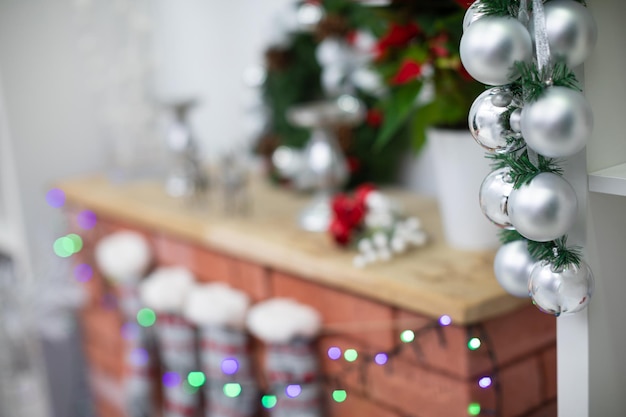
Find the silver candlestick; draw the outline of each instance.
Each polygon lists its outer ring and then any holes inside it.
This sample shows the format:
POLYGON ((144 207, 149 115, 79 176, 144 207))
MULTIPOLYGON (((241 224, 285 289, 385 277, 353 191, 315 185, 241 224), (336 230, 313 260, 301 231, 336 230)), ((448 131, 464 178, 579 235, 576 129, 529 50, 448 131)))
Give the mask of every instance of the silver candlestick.
POLYGON ((346 162, 333 131, 334 126, 347 125, 353 126, 363 121, 365 114, 365 107, 361 101, 350 95, 342 95, 335 99, 305 104, 290 109, 287 114, 288 121, 296 126, 312 129, 312 133, 304 153, 304 169, 311 178, 316 192, 312 200, 299 214, 298 223, 302 229, 314 232, 322 232, 327 230, 332 217, 330 202, 333 193, 343 185, 348 178, 348 170, 346 162))
POLYGON ((209 181, 207 172, 202 166, 197 143, 191 131, 187 118, 189 111, 197 103, 193 100, 188 100, 171 104, 172 109, 175 117, 168 130, 166 138, 167 146, 175 158, 174 164, 166 180, 166 192, 173 197, 200 197, 205 195, 208 191, 209 181))

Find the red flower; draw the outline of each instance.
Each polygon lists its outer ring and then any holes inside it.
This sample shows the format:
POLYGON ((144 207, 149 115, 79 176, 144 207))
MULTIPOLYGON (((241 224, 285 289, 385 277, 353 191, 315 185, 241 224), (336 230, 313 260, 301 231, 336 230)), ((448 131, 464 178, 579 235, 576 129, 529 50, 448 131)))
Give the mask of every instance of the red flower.
POLYGON ((434 56, 440 58, 449 56, 450 52, 447 46, 447 44, 449 37, 447 33, 441 33, 432 39, 429 43, 429 47, 434 56))
POLYGON ((349 242, 351 237, 351 229, 346 225, 341 222, 337 219, 333 219, 330 225, 329 231, 336 243, 342 246, 346 246, 349 242))
POLYGON ((415 23, 411 22, 402 26, 395 23, 392 23, 387 33, 380 38, 375 47, 375 50, 377 59, 382 58, 390 47, 400 47, 404 46, 420 33, 420 28, 415 23))
POLYGON ((372 127, 377 128, 382 124, 383 119, 383 115, 381 111, 377 109, 369 109, 366 115, 366 120, 365 120, 368 125, 372 127))
POLYGON ((374 184, 370 183, 365 183, 361 185, 355 190, 355 198, 358 203, 358 204, 362 206, 364 211, 365 211, 365 201, 367 197, 370 192, 376 190, 376 186, 374 184))
POLYGON ((398 71, 391 80, 392 85, 397 85, 404 84, 408 82, 413 81, 421 75, 421 65, 417 61, 410 59, 405 59, 402 63, 398 71))
POLYGON ((359 226, 363 219, 365 214, 365 207, 356 200, 349 197, 344 194, 339 194, 332 200, 332 209, 334 214, 334 218, 349 228, 354 228, 359 226))
POLYGON ((352 30, 346 34, 346 41, 349 45, 354 46, 356 42, 356 40, 358 33, 356 30, 352 30))

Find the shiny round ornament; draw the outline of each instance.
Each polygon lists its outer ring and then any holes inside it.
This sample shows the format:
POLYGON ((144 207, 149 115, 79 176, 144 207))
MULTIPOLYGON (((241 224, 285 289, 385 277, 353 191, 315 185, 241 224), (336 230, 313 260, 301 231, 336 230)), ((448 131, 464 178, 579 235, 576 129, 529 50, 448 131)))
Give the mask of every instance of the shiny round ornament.
POLYGON ((521 131, 521 120, 522 108, 517 108, 510 114, 509 123, 511 131, 518 133, 522 132, 521 131))
POLYGON ((559 175, 547 172, 543 172, 534 177, 528 184, 524 184, 518 189, 514 189, 510 194, 507 207, 510 220, 515 229, 522 235, 528 239, 541 242, 551 241, 560 237, 567 233, 575 222, 578 204, 575 191, 571 185, 559 175))
POLYGON ((553 158, 562 158, 574 155, 585 147, 593 128, 593 115, 589 104, 581 92, 565 87, 549 87, 538 100, 525 106, 521 116, 521 132, 528 146, 541 155, 553 158))
POLYGON ((513 151, 520 148, 507 143, 506 137, 510 133, 505 125, 506 121, 502 119, 507 110, 506 106, 499 105, 504 103, 509 92, 499 87, 495 87, 487 90, 480 94, 473 103, 469 111, 468 120, 470 131, 475 140, 488 151, 500 153, 513 151), (493 105, 495 100, 497 105, 493 105))
POLYGON ((529 291, 535 305, 541 310, 547 313, 556 315, 577 313, 587 307, 594 291, 595 282, 592 271, 586 263, 581 261, 580 266, 570 264, 557 271, 550 262, 543 261, 537 264, 531 272, 529 284, 529 291))
POLYGON ((502 245, 496 254, 494 261, 494 272, 497 280, 501 287, 510 294, 517 297, 529 297, 529 281, 531 273, 537 262, 530 255, 528 249, 527 241, 523 240, 519 240, 502 245))
POLYGON ((463 23, 463 31, 467 30, 470 25, 479 19, 484 16, 484 12, 480 11, 481 6, 480 2, 481 1, 477 0, 468 8, 464 16, 463 23))
POLYGON ((517 20, 511 17, 486 16, 477 20, 469 26, 461 38, 460 47, 460 57, 465 68, 472 77, 481 82, 488 85, 502 85, 507 84, 517 79, 519 75, 514 69, 515 61, 530 62, 532 58, 532 42, 528 30, 517 20))
POLYGON ((509 217, 507 209, 508 198, 513 188, 513 184, 510 177, 510 168, 501 168, 490 173, 483 181, 480 187, 479 194, 479 201, 482 212, 491 222, 502 228, 513 229, 509 217))
MULTIPOLYGON (((583 63, 595 46, 597 39, 597 26, 593 17, 587 8, 578 2, 571 0, 553 0, 545 3, 546 28, 551 55, 564 59, 568 66, 572 67, 583 63)), ((531 34, 535 31, 531 28, 531 34)))

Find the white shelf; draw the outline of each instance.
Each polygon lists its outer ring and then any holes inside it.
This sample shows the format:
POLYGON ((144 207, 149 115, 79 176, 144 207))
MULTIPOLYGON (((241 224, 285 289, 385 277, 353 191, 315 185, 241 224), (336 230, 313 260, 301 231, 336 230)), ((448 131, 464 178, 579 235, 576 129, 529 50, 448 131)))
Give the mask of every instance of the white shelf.
POLYGON ((589 174, 589 191, 594 192, 613 195, 626 196, 626 163, 616 165, 608 168, 593 172, 589 174))

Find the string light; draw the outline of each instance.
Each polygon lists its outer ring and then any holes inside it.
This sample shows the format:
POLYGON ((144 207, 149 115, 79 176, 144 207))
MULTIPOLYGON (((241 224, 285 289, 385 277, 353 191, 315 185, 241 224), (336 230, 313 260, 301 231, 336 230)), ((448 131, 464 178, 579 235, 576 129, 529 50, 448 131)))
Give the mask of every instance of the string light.
POLYGON ((188 374, 187 379, 187 381, 191 387, 201 387, 206 381, 206 377, 204 373, 199 371, 193 371, 188 374))
POLYGON ((478 384, 480 387, 484 389, 490 387, 492 383, 492 379, 490 377, 486 376, 479 379, 478 384))
POLYGON ((167 387, 175 387, 181 384, 181 378, 179 374, 175 372, 165 372, 163 375, 162 380, 163 384, 167 387))
POLYGON ((442 315, 439 319, 439 324, 442 326, 449 326, 452 322, 452 320, 450 316, 446 315, 442 315))
POLYGON ((476 403, 470 403, 467 410, 469 415, 471 416, 475 416, 479 415, 481 411, 481 407, 480 404, 476 403))
POLYGON ((297 384, 291 384, 293 385, 288 385, 285 389, 285 394, 290 398, 295 398, 300 395, 300 394, 302 390, 301 386, 297 384))
POLYGON ((347 392, 344 390, 334 390, 332 394, 332 397, 335 402, 340 403, 344 402, 347 398, 347 392))
POLYGON ((82 282, 86 282, 90 280, 92 278, 93 274, 93 268, 88 264, 79 264, 75 266, 74 271, 74 275, 77 281, 82 282))
POLYGON ((358 352, 354 349, 347 349, 344 353, 344 359, 349 362, 353 362, 357 360, 358 356, 358 352))
POLYGON ((223 391, 226 396, 230 398, 234 398, 238 397, 241 393, 242 392, 242 388, 240 384, 236 383, 225 383, 223 387, 223 391))
POLYGON ((414 341, 415 337, 415 333, 411 330, 405 330, 401 333, 400 338, 403 343, 410 343, 414 341))
POLYGON ((377 353, 374 358, 374 362, 379 365, 383 365, 387 363, 388 361, 388 356, 386 353, 380 352, 382 353, 377 353))
POLYGON ((96 226, 97 221, 97 217, 95 213, 89 210, 86 210, 79 212, 76 219, 79 226, 84 229, 91 229, 96 226))
POLYGON ((156 321, 156 315, 154 311, 148 308, 142 308, 137 314, 137 322, 143 327, 149 327, 153 325, 156 321))
POLYGON ((481 340, 475 336, 468 341, 468 348, 473 351, 474 351, 480 348, 481 344, 481 340))
POLYGON ((227 358, 223 360, 221 364, 221 368, 222 372, 226 375, 232 375, 236 374, 239 369, 239 365, 237 360, 234 358, 227 358))
POLYGON ((46 201, 51 207, 58 208, 62 207, 65 203, 66 198, 65 193, 61 190, 57 188, 54 188, 49 190, 46 194, 46 201))
POLYGON ((328 350, 328 357, 332 360, 337 360, 340 358, 341 358, 342 353, 340 348, 336 347, 330 347, 328 350))
POLYGON ((275 407, 278 401, 276 396, 274 395, 263 395, 262 399, 261 400, 262 406, 267 409, 271 409, 275 407))

